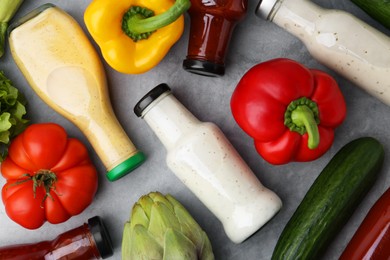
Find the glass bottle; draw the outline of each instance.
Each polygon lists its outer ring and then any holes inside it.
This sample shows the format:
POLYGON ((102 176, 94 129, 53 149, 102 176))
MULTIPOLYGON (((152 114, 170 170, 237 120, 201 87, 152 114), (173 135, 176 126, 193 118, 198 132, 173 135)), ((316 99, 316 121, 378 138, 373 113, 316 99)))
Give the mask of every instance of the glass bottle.
POLYGON ((242 20, 246 14, 248 1, 246 0, 192 0, 190 9, 188 11, 190 18, 190 33, 188 47, 187 57, 183 62, 183 68, 190 72, 206 76, 222 76, 225 72, 225 58, 233 31, 238 22, 242 20))
POLYGON ((61 234, 51 241, 44 241, 33 244, 9 245, 11 246, 0 247, 0 259, 5 260, 38 260, 42 259, 51 260, 63 260, 67 259, 80 260, 105 259, 113 255, 113 251, 110 236, 102 220, 99 216, 95 216, 81 226, 61 234))
POLYGON ((390 106, 390 83, 389 79, 390 71, 390 37, 381 32, 360 20, 351 14, 341 10, 325 9, 308 0, 261 0, 256 10, 256 14, 261 17, 269 20, 286 30, 300 39, 305 45, 313 57, 326 66, 332 69, 386 104, 390 106))
POLYGON ((235 243, 240 243, 254 233, 277 213, 282 205, 280 198, 272 191, 263 186, 217 125, 209 122, 201 122, 172 95, 169 87, 165 84, 160 84, 144 96, 137 104, 134 109, 136 115, 143 118, 159 138, 168 151, 166 161, 168 166, 176 175, 222 223, 228 237, 235 243))
POLYGON ((33 89, 43 101, 56 111, 74 123, 86 136, 107 169, 107 178, 111 181, 117 180, 141 164, 145 158, 142 152, 138 151, 127 135, 115 116, 109 97, 105 73, 99 56, 80 26, 68 13, 51 4, 46 4, 28 14, 12 25, 9 30, 9 38, 11 53, 17 65, 33 89))
POLYGON ((390 255, 390 189, 389 187, 374 204, 369 211, 347 245, 340 257, 339 260, 360 259, 367 259, 374 260, 389 259, 390 255))

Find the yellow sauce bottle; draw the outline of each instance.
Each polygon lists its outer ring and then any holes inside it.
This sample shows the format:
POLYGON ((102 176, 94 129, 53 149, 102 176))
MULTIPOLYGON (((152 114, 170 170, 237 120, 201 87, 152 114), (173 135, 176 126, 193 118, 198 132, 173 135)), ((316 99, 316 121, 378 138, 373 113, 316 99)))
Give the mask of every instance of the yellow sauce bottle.
POLYGON ((145 157, 143 153, 138 151, 121 126, 114 113, 110 102, 104 69, 96 51, 80 26, 70 15, 52 4, 46 4, 28 14, 10 27, 9 32, 9 41, 12 55, 17 65, 31 86, 41 99, 57 112, 75 124, 86 136, 107 169, 107 178, 111 181, 117 180, 143 163, 145 157))

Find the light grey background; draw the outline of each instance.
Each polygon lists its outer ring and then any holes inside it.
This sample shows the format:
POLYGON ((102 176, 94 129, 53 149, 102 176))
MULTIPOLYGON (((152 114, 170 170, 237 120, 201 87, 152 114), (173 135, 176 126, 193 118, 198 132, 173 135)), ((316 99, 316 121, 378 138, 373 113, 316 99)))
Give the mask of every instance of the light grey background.
MULTIPOLYGON (((37 230, 27 230, 10 220, 6 214, 2 203, 0 203, 0 246, 11 244, 30 243, 53 239, 59 234, 80 225, 92 216, 99 215, 103 218, 111 234, 115 252, 111 259, 121 259, 121 242, 123 226, 128 219, 132 205, 143 195, 153 191, 172 194, 184 205, 208 234, 212 244, 216 259, 270 259, 274 247, 280 233, 314 180, 336 152, 348 142, 362 136, 373 136, 384 144, 386 155, 384 166, 379 179, 357 209, 349 221, 330 245, 323 259, 337 259, 371 206, 387 188, 390 182, 389 161, 390 137, 388 133, 390 124, 389 107, 383 104, 331 70, 323 66, 313 59, 300 41, 274 24, 262 20, 254 15, 257 0, 250 0, 247 16, 236 28, 230 47, 226 62, 226 75, 219 78, 209 78, 188 73, 182 69, 181 64, 186 55, 189 32, 189 19, 186 14, 186 26, 184 34, 161 63, 149 72, 141 75, 127 75, 116 72, 104 63, 106 69, 112 103, 117 116, 126 131, 137 147, 147 155, 147 161, 138 169, 113 184, 106 180, 104 167, 84 136, 74 125, 56 113, 37 97, 16 66, 7 47, 6 54, 0 61, 0 68, 28 98, 28 115, 32 123, 45 122, 54 122, 62 125, 71 136, 79 138, 88 146, 91 155, 99 171, 99 188, 94 201, 84 212, 61 224, 55 225, 47 223, 37 230), (202 204, 174 175, 165 165, 166 150, 143 120, 136 117, 132 110, 137 101, 154 86, 164 82, 169 83, 175 96, 201 120, 215 122, 224 132, 264 185, 275 191, 285 203, 282 210, 266 225, 249 239, 241 244, 234 244, 227 238, 220 223, 202 204), (324 70, 336 78, 346 99, 348 112, 345 121, 336 131, 334 144, 326 154, 316 161, 275 166, 268 164, 256 153, 251 139, 241 130, 232 117, 229 104, 231 95, 241 76, 255 64, 277 57, 284 57, 296 60, 311 68, 324 70)), ((353 14, 390 36, 390 31, 379 24, 348 0, 316 0, 322 7, 343 9, 353 14)), ((51 2, 70 13, 84 28, 83 13, 90 1, 73 0, 51 2)), ((46 2, 39 0, 26 0, 17 14, 16 18, 46 2)), ((4 185, 4 179, 0 177, 0 185, 4 185)))

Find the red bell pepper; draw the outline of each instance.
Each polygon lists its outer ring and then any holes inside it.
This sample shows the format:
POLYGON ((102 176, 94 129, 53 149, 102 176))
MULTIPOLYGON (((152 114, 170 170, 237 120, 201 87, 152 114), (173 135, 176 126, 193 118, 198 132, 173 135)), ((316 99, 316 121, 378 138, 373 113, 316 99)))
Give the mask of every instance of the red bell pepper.
POLYGON ((390 188, 388 188, 386 192, 381 196, 370 210, 340 257, 340 260, 360 259, 381 260, 390 258, 390 188))
POLYGON ((250 69, 241 79, 231 97, 231 107, 232 113, 239 126, 250 136, 254 139, 256 150, 265 160, 272 164, 283 164, 293 161, 309 161, 319 158, 330 148, 334 139, 334 129, 342 123, 346 115, 346 106, 344 98, 335 80, 329 75, 321 71, 307 68, 295 61, 283 58, 279 58, 258 64, 250 69))

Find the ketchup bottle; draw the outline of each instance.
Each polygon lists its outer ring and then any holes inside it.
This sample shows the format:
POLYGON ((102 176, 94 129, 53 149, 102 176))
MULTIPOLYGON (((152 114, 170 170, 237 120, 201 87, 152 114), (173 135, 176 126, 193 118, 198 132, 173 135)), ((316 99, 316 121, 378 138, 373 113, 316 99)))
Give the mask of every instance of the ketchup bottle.
POLYGON ((384 194, 379 198, 369 211, 366 216, 342 254, 339 259, 341 260, 360 259, 381 260, 390 258, 390 188, 388 188, 384 194))
POLYGON ((2 247, 0 247, 0 259, 5 260, 30 260, 47 259, 51 260, 58 259, 88 260, 97 259, 104 259, 113 255, 113 251, 110 237, 100 217, 96 216, 89 219, 88 222, 79 227, 68 231, 60 235, 52 241, 44 241, 34 244, 13 245, 2 247))
POLYGON ((220 76, 224 75, 225 69, 225 57, 232 34, 234 28, 238 22, 244 18, 247 10, 247 0, 191 0, 191 6, 188 11, 190 18, 190 35, 187 56, 183 63, 183 68, 190 72, 206 76, 220 76))

